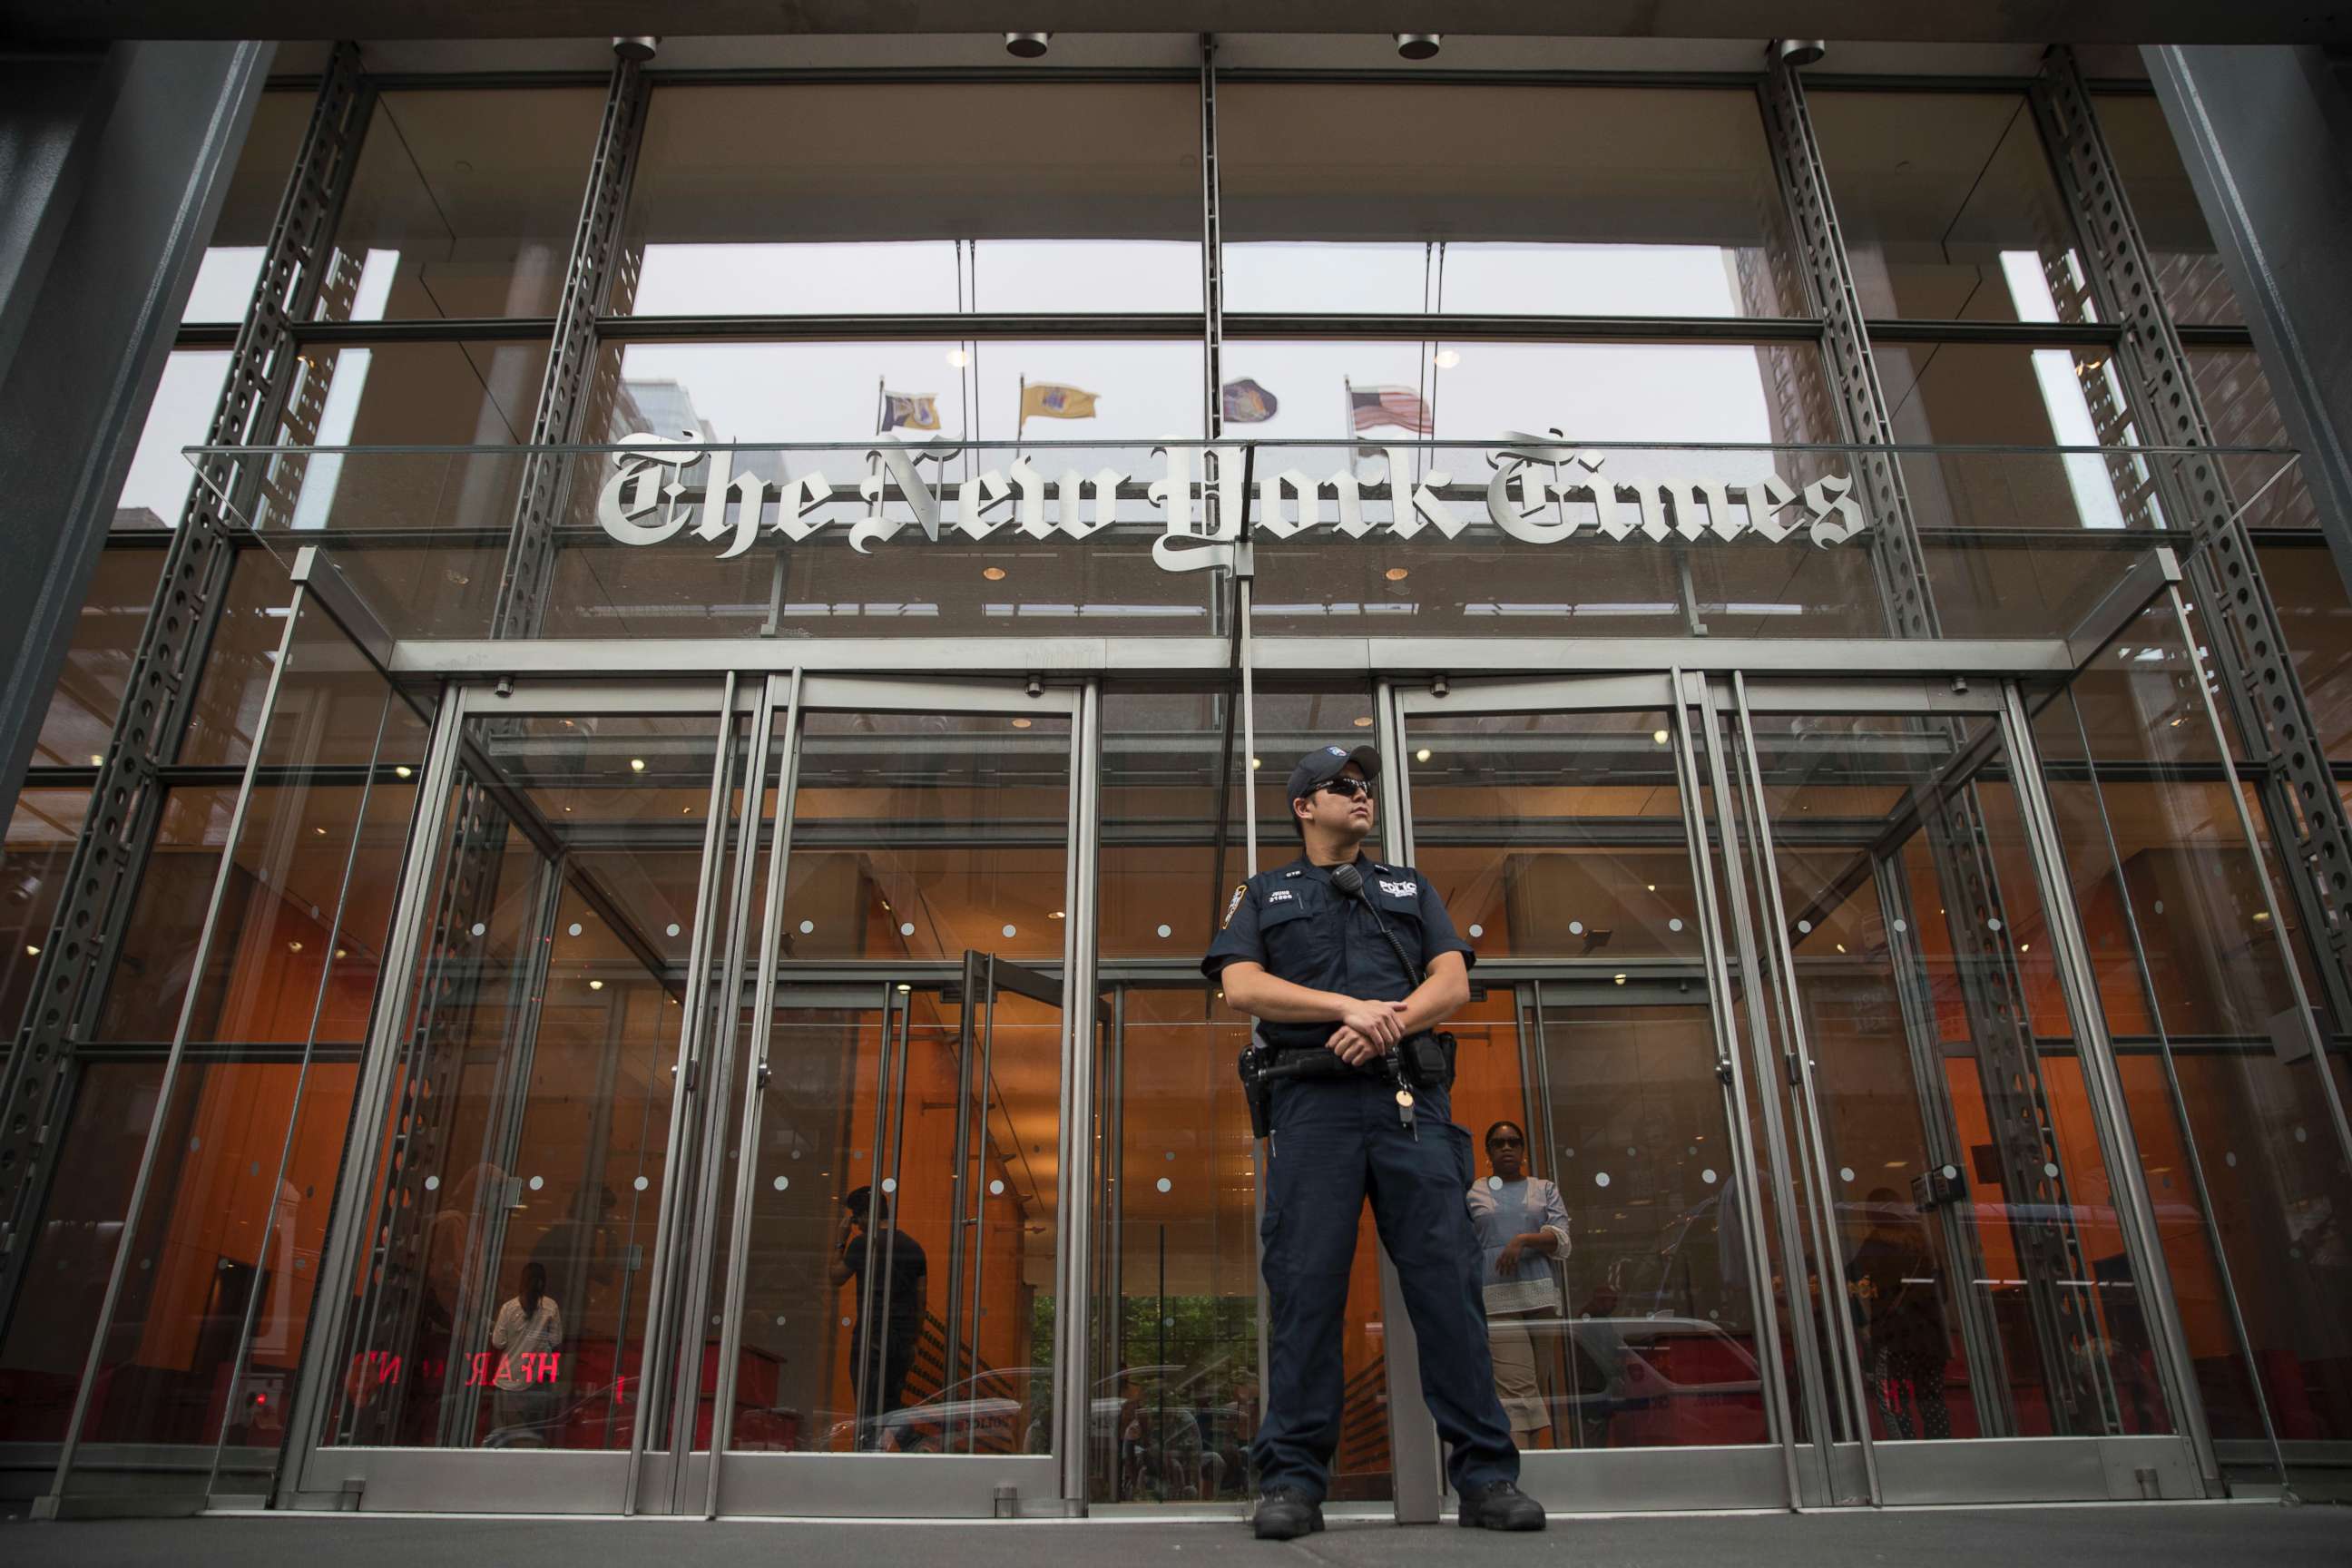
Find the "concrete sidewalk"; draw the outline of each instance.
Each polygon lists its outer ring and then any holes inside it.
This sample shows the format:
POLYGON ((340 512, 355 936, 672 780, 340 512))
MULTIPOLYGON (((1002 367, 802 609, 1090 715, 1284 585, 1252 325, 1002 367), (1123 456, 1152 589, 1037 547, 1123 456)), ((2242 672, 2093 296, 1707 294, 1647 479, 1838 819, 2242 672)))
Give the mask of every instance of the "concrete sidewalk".
POLYGON ((224 1564, 224 1568, 414 1568, 434 1563, 473 1568, 573 1568, 644 1563, 652 1568, 743 1568, 751 1563, 851 1563, 866 1568, 1052 1568, 1114 1563, 1124 1568, 1259 1561, 1427 1568, 1439 1564, 1577 1564, 1579 1568, 1811 1568, 1886 1563, 1900 1568, 1999 1568, 2020 1563, 2114 1564, 2120 1568, 2305 1568, 2352 1562, 2352 1508, 2263 1503, 2194 1503, 1780 1514, 1624 1517, 1559 1520, 1542 1536, 1502 1537, 1441 1526, 1402 1530, 1382 1520, 1346 1520, 1300 1543, 1258 1544, 1239 1523, 1127 1520, 1087 1522, 926 1523, 403 1518, 289 1515, 174 1521, 0 1524, 0 1561, 26 1565, 224 1564))

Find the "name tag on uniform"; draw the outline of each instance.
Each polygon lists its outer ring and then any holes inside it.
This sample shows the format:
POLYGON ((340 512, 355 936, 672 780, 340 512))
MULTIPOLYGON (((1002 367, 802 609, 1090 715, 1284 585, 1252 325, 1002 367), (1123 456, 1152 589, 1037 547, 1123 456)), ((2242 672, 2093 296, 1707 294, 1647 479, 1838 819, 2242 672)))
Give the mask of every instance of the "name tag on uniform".
POLYGON ((1377 884, 1384 893, 1396 898, 1417 898, 1418 889, 1417 881, 1411 880, 1396 881, 1381 880, 1377 884))
POLYGON ((1276 889, 1267 893, 1267 903, 1294 900, 1295 894, 1290 889, 1276 889))

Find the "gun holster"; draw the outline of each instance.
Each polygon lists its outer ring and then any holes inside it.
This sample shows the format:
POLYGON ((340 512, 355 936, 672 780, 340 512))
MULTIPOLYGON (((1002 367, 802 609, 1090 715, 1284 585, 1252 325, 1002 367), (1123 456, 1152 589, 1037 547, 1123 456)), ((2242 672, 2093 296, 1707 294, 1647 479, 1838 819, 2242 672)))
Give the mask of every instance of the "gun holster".
MULTIPOLYGON (((1239 1053, 1238 1072, 1250 1113, 1254 1139, 1265 1139, 1270 1133, 1272 1088, 1277 1080, 1366 1076, 1385 1079, 1390 1069, 1386 1059, 1360 1068, 1352 1067, 1326 1048, 1276 1051, 1254 1029, 1250 1043, 1239 1053)), ((1398 1048, 1399 1064, 1408 1083, 1421 1090, 1450 1088, 1454 1079, 1457 1040, 1450 1032, 1424 1031, 1406 1038, 1398 1048)))

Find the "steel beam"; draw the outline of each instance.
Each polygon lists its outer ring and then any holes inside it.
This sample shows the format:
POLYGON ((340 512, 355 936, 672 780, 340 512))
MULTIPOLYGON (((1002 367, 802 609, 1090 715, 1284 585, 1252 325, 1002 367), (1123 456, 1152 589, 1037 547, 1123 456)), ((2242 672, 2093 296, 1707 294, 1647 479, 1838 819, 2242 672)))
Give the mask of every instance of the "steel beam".
MULTIPOLYGON (((29 1253, 71 1103, 70 1049, 91 1030, 121 945, 167 793, 157 772, 175 758, 224 601, 234 553, 228 536, 267 483, 263 460, 207 457, 167 552, 155 605, 142 630, 88 816, 68 862, 63 898, 36 973, 26 1018, 0 1079, 0 1331, 4 1331, 29 1253)), ((353 45, 334 49, 290 183, 283 196, 205 440, 221 447, 270 439, 311 411, 289 400, 298 365, 289 332, 330 295, 333 226, 357 160, 371 102, 353 45)))

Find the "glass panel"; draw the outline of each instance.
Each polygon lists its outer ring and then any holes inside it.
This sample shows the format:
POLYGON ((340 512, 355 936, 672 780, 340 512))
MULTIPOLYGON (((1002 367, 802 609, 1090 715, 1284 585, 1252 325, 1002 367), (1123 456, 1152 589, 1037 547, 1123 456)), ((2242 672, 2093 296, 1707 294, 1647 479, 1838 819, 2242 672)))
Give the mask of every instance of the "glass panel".
POLYGON ((76 623, 57 688, 51 696, 32 757, 31 766, 100 766, 120 711, 133 657, 152 608, 165 557, 163 550, 109 549, 101 553, 76 623))
POLYGON ((1199 310, 1201 303, 1198 91, 1189 84, 1024 83, 661 87, 652 99, 625 231, 644 257, 632 297, 614 300, 615 312, 654 314, 856 314, 1199 310))
MULTIPOLYGON (((104 1324, 88 1436, 105 1443, 206 1447, 204 1455, 164 1458, 165 1488, 212 1481, 214 1465, 248 1479, 271 1471, 301 1350, 390 904, 377 890, 392 882, 405 847, 425 725, 368 668, 323 613, 310 611, 298 627, 254 788, 229 859, 200 967, 192 935, 161 976, 143 962, 145 918, 191 924, 213 894, 217 856, 193 847, 154 867, 187 888, 188 902, 166 910, 142 897, 122 959, 142 980, 111 987, 114 1018, 130 996, 145 996, 142 1033, 171 1040, 185 1009, 184 1058, 155 1121, 159 1162, 142 1209, 127 1215, 121 1233, 129 1266, 112 1319, 104 1324), (329 770, 336 734, 363 729, 372 743, 357 767, 329 770)), ((77 1491, 103 1489, 113 1463, 96 1458, 70 1481, 77 1491)), ((215 801, 205 837, 227 830, 226 796, 215 801)))
POLYGON ((1268 417, 1242 427, 1228 420, 1230 433, 1249 437, 1410 439, 1424 435, 1466 441, 1497 441, 1516 432, 1571 431, 1578 441, 1791 443, 1836 441, 1838 429, 1815 349, 1809 345, 1525 343, 1461 340, 1423 342, 1235 340, 1225 346, 1227 379, 1254 381, 1275 405, 1268 417))
MULTIPOLYGON (((941 434, 963 439, 1133 442, 1202 435, 1201 348, 1197 342, 1056 342, 632 343, 605 351, 606 374, 620 385, 602 441, 646 432, 725 442, 859 442, 879 434, 891 416, 883 391, 929 401, 941 434), (1044 393, 1052 388, 1076 391, 1089 400, 1046 403, 1044 393)), ((929 427, 905 424, 915 439, 929 427)))
POLYGON ((2143 616, 2130 646, 2161 657, 2095 665, 2040 718, 2052 794, 2110 1026, 2118 1038, 2133 1123, 2215 1437, 2261 1443, 2264 1405, 2293 1462, 2320 1457, 2304 1446, 2352 1431, 2352 1374, 2341 1326, 2352 1318, 2352 1287, 2330 1238, 2336 1217, 2352 1210, 2352 1183, 2333 1134, 2316 1038, 2306 1029, 2257 858, 2231 802, 2215 738, 2192 686, 2191 661, 2168 615, 2143 616), (2242 1342, 2220 1288, 2225 1271, 2245 1325, 2242 1342))
POLYGON ((239 321, 250 308, 265 250, 315 104, 315 94, 300 91, 266 91, 259 100, 244 144, 230 174, 227 193, 181 320, 191 323, 239 321))
POLYGON ((2152 1341, 2092 1125, 2004 748, 1986 720, 1756 713, 1755 738, 1807 1048, 1812 1058, 1831 1208, 1874 1436, 1899 1439, 2167 1431, 2171 1426, 2155 1381, 2152 1341))
MULTIPOLYGON (((1230 693, 1114 691, 1104 694, 1097 951, 1103 959, 1192 957, 1205 951, 1223 918, 1232 889, 1248 876, 1242 791, 1252 763, 1241 754, 1241 733, 1230 693)), ((1278 823, 1260 823, 1260 840, 1278 855, 1288 855, 1289 832, 1278 823)))
MULTIPOLYGON (((80 1071, 43 1212, 30 1236, 26 1281, 0 1346, 0 1444, 54 1444, 64 1438, 115 1254, 121 1243, 131 1184, 152 1128, 162 1072, 161 1061, 94 1063, 80 1071)), ((54 1470, 55 1450, 48 1450, 46 1469, 54 1470)))
POLYGON ((1069 721, 1066 717, 954 713, 812 712, 804 719, 780 951, 786 961, 894 958, 958 962, 968 949, 1028 963, 1058 963, 1062 954, 1067 841, 1069 721))
POLYGON ((366 1223, 385 1267, 358 1281, 329 1440, 361 1446, 599 1449, 625 1448, 635 1419, 646 1279, 662 1183, 669 1178, 668 1111, 682 1023, 679 992, 698 931, 692 927, 719 723, 711 714, 473 720, 440 840, 424 985, 404 1034, 394 1122, 373 1134, 383 1151, 366 1223))
POLYGON ((2154 263, 2159 294, 2175 323, 2242 325, 2244 319, 2158 98, 2143 94, 2100 95, 2094 100, 2100 130, 2120 174, 2126 195, 2154 263))
POLYGON ((1248 1022, 1192 986, 1171 989, 1129 986, 1121 993, 1100 1064, 1102 1168, 1097 1173, 1094 1396, 1089 1475, 1090 1501, 1234 1500, 1250 1495, 1249 1451, 1262 1408, 1258 1379, 1258 1223, 1255 1194, 1255 1160, 1248 1114, 1232 1064, 1247 1041, 1248 1022))
POLYGON ((1818 84, 1808 103, 1865 316, 1962 321, 2082 321, 2095 316, 2072 255, 2073 234, 2024 95, 2011 93, 1847 92, 1818 84))
POLYGON ((2352 602, 2335 558, 2322 541, 2263 543, 2256 550, 2263 582, 2272 595, 2289 651, 2311 709, 2315 734, 2327 756, 2352 760, 2352 602))
POLYGON ((1228 310, 1316 312, 1762 316, 1805 314, 1755 96, 1749 90, 1310 84, 1229 84, 1218 95, 1228 310))
POLYGON ((551 315, 560 295, 605 96, 600 89, 394 90, 379 96, 339 225, 331 284, 320 302, 319 318, 341 321, 487 318, 551 315))
POLYGON ((110 524, 117 531, 142 531, 177 528, 196 478, 182 448, 208 442, 230 353, 181 350, 168 355, 110 524))
MULTIPOLYGON (((1545 987, 1537 1084, 1531 1087, 1533 1169, 1555 1171, 1573 1246, 1563 1270, 1565 1323, 1547 1310, 1527 1323, 1552 1420, 1546 1446, 1592 1449, 1751 1444, 1768 1442, 1759 1328, 1724 1091, 1717 1080, 1715 1029, 1699 979, 1674 987, 1645 984, 1634 1004, 1622 987, 1545 987)), ((1496 1128, 1487 1127, 1480 1166, 1491 1184, 1496 1128)))
POLYGON ((220 612, 198 678, 186 727, 179 743, 177 762, 189 766, 242 765, 249 752, 270 673, 275 664, 293 593, 285 566, 267 551, 240 550, 232 565, 220 612))
POLYGON ((1448 910, 1481 957, 1559 957, 1632 961, 1672 958, 1697 964, 1701 955, 1695 883, 1667 713, 1652 711, 1415 716, 1409 727, 1415 865, 1446 893, 1448 910))
POLYGON ((34 786, 19 790, 0 852, 0 1021, 14 1040, 32 989, 43 948, 50 942, 73 851, 92 796, 89 787, 45 788, 34 786))
MULTIPOLYGON (((2201 412, 2217 445, 2291 448, 2294 446, 2256 354, 2252 349, 2199 348, 2187 354, 2201 412)), ((2282 457, 2251 454, 2226 454, 2220 458, 2232 502, 2242 509, 2248 528, 2318 529, 2318 515, 2299 468, 2282 457)))

